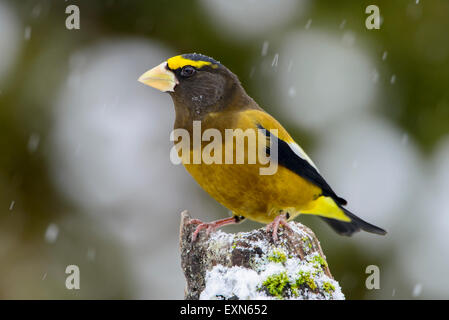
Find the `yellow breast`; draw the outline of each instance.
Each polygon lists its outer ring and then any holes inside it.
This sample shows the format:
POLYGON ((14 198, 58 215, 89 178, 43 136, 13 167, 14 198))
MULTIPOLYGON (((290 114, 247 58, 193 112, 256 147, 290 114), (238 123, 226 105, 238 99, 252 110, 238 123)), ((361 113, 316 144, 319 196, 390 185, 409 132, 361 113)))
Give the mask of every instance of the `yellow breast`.
POLYGON ((279 166, 277 173, 273 175, 259 175, 259 165, 233 164, 212 164, 208 165, 204 164, 185 164, 186 169, 206 192, 220 203, 237 214, 262 223, 270 223, 279 209, 294 208, 298 211, 309 206, 309 203, 319 194, 320 190, 309 182, 296 175, 289 170, 279 166))
POLYGON ((244 159, 243 164, 236 163, 239 147, 236 143, 239 135, 232 141, 225 139, 225 129, 230 128, 236 128, 244 131, 249 129, 256 131, 256 147, 259 142, 257 122, 262 123, 268 129, 274 128, 278 130, 278 137, 286 141, 293 141, 283 127, 273 118, 265 118, 262 112, 253 110, 240 113, 223 113, 218 117, 210 117, 202 123, 201 133, 212 128, 220 132, 223 138, 220 145, 222 151, 220 164, 214 163, 208 164, 203 161, 193 165, 194 153, 202 155, 209 142, 205 141, 196 144, 192 143, 189 157, 181 157, 183 164, 187 170, 204 190, 216 200, 234 213, 262 223, 270 223, 281 210, 288 210, 292 218, 301 212, 310 210, 313 201, 317 199, 321 193, 321 189, 290 170, 281 166, 277 166, 277 171, 272 175, 262 175, 260 169, 269 165, 261 164, 258 157, 256 163, 251 164, 248 160, 249 154, 255 151, 250 148, 248 143, 244 143, 244 159), (232 153, 233 164, 226 164, 226 153, 229 149, 232 153), (267 123, 267 119, 272 123, 267 123))

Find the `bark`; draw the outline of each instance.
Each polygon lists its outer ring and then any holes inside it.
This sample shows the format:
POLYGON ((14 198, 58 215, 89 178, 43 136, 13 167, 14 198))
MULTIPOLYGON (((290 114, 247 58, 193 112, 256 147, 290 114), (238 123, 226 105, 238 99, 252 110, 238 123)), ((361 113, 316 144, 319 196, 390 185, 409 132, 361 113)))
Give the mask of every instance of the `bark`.
POLYGON ((181 263, 187 284, 185 291, 185 299, 344 299, 340 286, 333 278, 318 240, 312 230, 297 222, 290 222, 291 231, 284 228, 280 229, 279 238, 275 244, 270 233, 266 233, 265 228, 234 234, 225 233, 219 230, 208 235, 202 230, 195 242, 192 241, 192 234, 196 228, 196 224, 190 224, 191 216, 185 211, 181 214, 180 237, 181 263))

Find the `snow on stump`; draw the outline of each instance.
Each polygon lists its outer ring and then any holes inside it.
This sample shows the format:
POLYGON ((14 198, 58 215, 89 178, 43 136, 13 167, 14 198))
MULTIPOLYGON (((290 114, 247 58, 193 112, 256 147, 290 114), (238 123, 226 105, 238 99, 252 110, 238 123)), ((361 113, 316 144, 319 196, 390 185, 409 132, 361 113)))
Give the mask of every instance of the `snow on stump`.
POLYGON ((237 299, 313 299, 321 300, 345 299, 338 282, 333 279, 318 240, 311 230, 298 222, 289 222, 292 231, 280 227, 279 238, 274 244, 271 234, 266 232, 265 228, 234 234, 225 233, 219 230, 207 236, 205 231, 201 231, 194 243, 191 236, 197 225, 188 223, 192 219, 185 210, 181 215, 180 237, 181 263, 186 279, 185 299, 218 299, 222 300, 237 299))

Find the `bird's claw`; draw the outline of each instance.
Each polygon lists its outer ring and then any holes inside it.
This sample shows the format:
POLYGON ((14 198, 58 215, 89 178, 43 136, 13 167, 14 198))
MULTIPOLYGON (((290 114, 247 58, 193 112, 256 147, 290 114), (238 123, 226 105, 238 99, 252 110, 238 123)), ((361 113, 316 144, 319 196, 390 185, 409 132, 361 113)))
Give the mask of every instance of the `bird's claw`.
POLYGON ((221 227, 230 224, 234 224, 238 222, 235 217, 235 216, 232 217, 223 219, 215 221, 208 223, 202 222, 202 221, 198 219, 194 219, 190 220, 188 224, 196 224, 198 225, 192 235, 192 241, 195 241, 197 237, 201 230, 206 229, 206 234, 208 235, 212 232, 221 227))
POLYGON ((288 213, 284 213, 275 217, 275 219, 270 223, 266 226, 266 230, 267 234, 271 229, 272 231, 272 237, 275 242, 278 240, 278 235, 277 235, 279 227, 279 226, 283 226, 287 229, 291 231, 292 230, 288 223, 288 213))
POLYGON ((197 237, 201 230, 206 229, 206 234, 208 235, 212 232, 217 228, 216 224, 214 222, 210 223, 205 223, 200 221, 199 223, 195 221, 191 223, 199 224, 198 225, 192 235, 192 240, 193 242, 196 241, 197 237))

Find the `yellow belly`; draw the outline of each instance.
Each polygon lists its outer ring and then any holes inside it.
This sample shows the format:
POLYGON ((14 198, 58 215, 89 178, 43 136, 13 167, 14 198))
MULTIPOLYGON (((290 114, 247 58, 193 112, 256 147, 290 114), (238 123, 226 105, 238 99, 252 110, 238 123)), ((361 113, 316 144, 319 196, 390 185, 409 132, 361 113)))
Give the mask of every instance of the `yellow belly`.
POLYGON ((309 209, 311 204, 320 194, 320 189, 286 168, 279 166, 277 172, 273 175, 260 175, 259 169, 261 165, 255 164, 203 164, 185 164, 186 169, 206 192, 220 203, 238 215, 263 223, 270 223, 281 210, 288 210, 292 218, 304 210, 309 209))
MULTIPOLYGON (((309 214, 315 214, 344 221, 351 221, 331 198, 323 196, 320 188, 287 168, 279 166, 273 175, 262 175, 260 169, 267 166, 260 163, 259 158, 256 163, 248 161, 249 151, 254 151, 255 146, 259 146, 258 130, 254 124, 256 120, 269 130, 274 129, 278 130, 278 137, 288 142, 294 142, 288 134, 277 121, 261 111, 252 110, 240 113, 229 112, 218 117, 210 116, 207 120, 202 122, 202 132, 208 128, 218 129, 222 137, 226 136, 225 128, 239 128, 243 130, 251 129, 255 131, 256 144, 251 146, 244 144, 244 164, 239 164, 235 161, 231 164, 226 164, 225 155, 229 145, 234 157, 237 160, 236 151, 240 151, 231 140, 232 145, 225 139, 221 147, 222 153, 217 154, 217 158, 222 160, 220 164, 213 163, 207 164, 202 161, 198 164, 192 164, 195 149, 201 156, 201 151, 190 144, 189 151, 185 151, 187 158, 182 157, 183 152, 178 148, 178 153, 186 169, 206 192, 220 203, 238 215, 263 223, 270 223, 283 210, 289 212, 291 219, 300 213, 309 214)), ((209 142, 202 141, 201 148, 205 148, 209 142)), ((242 139, 242 132, 235 134, 242 139)))

